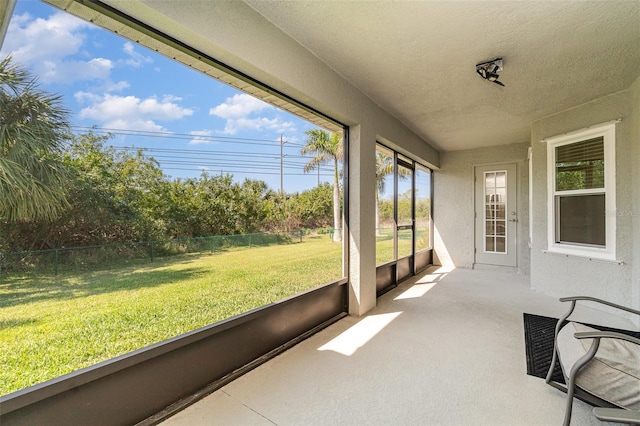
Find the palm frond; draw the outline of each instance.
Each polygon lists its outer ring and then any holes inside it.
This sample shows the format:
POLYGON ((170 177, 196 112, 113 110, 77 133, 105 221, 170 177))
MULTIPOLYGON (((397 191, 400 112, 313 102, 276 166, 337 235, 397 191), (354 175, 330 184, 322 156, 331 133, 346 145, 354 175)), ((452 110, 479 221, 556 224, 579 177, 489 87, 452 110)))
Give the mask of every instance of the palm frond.
POLYGON ((342 139, 340 135, 328 132, 324 130, 316 128, 312 129, 306 131, 307 139, 305 146, 301 150, 301 155, 315 155, 305 167, 305 172, 308 172, 323 164, 342 159, 343 153, 342 139))
POLYGON ((28 72, 17 65, 13 65, 10 58, 0 61, 0 198, 2 202, 0 209, 0 218, 13 222, 38 218, 51 219, 60 214, 68 205, 67 200, 68 190, 73 180, 67 167, 58 159, 61 155, 69 134, 68 112, 62 104, 60 96, 48 93, 39 89, 34 78, 30 77, 28 72))

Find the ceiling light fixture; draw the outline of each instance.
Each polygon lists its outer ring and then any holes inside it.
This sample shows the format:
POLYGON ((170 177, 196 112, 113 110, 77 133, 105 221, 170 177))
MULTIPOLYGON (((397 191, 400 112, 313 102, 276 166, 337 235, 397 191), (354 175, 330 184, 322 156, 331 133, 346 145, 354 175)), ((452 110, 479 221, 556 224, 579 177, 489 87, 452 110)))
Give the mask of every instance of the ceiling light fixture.
POLYGON ((496 59, 482 63, 476 64, 476 71, 478 75, 487 80, 497 84, 501 86, 505 85, 499 81, 498 82, 499 75, 497 74, 503 70, 503 58, 496 58, 496 59))

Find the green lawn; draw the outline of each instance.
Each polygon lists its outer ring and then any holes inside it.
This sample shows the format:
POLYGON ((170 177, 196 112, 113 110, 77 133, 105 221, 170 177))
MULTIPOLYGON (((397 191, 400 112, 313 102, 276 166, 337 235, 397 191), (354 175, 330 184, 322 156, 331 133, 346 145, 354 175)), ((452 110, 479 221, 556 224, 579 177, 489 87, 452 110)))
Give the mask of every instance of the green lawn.
POLYGON ((185 255, 157 260, 144 266, 137 265, 107 271, 34 277, 0 277, 0 391, 3 395, 227 318, 321 285, 342 277, 342 244, 331 242, 327 236, 306 238, 300 243, 235 250, 212 254, 185 255))
MULTIPOLYGON (((387 262, 394 260, 393 245, 393 228, 381 228, 378 236, 376 236, 376 265, 380 265, 387 262)), ((398 257, 401 258, 411 255, 411 244, 412 230, 403 230, 398 232, 398 257)), ((426 248, 429 244, 429 233, 427 227, 419 227, 416 236, 417 251, 426 248)))

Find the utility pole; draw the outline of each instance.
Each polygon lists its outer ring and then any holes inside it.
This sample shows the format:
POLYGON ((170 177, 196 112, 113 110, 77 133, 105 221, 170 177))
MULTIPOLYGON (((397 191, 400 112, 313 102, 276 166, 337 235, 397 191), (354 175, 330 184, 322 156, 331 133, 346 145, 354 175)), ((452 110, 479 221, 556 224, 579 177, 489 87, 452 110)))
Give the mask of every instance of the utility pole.
POLYGON ((280 193, 283 194, 283 144, 283 135, 281 132, 280 141, 280 193))

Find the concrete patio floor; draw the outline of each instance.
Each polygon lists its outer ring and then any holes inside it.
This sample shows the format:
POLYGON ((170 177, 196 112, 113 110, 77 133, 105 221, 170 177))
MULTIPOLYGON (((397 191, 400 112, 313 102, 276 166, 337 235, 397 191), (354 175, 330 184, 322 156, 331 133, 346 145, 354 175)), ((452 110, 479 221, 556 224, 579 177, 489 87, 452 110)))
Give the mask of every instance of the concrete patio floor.
MULTIPOLYGON (((424 273, 405 282, 379 299, 375 309, 361 318, 347 317, 217 391, 165 421, 164 426, 199 425, 405 425, 475 424, 498 425, 557 425, 562 423, 565 406, 565 394, 545 384, 544 380, 526 375, 523 322, 523 312, 557 317, 568 309, 568 304, 528 289, 528 277, 504 270, 475 270, 432 267, 424 273)), ((634 329, 630 322, 589 308, 578 308, 574 318, 620 327, 634 329)), ((575 400, 572 425, 600 425, 587 404, 575 400)))

